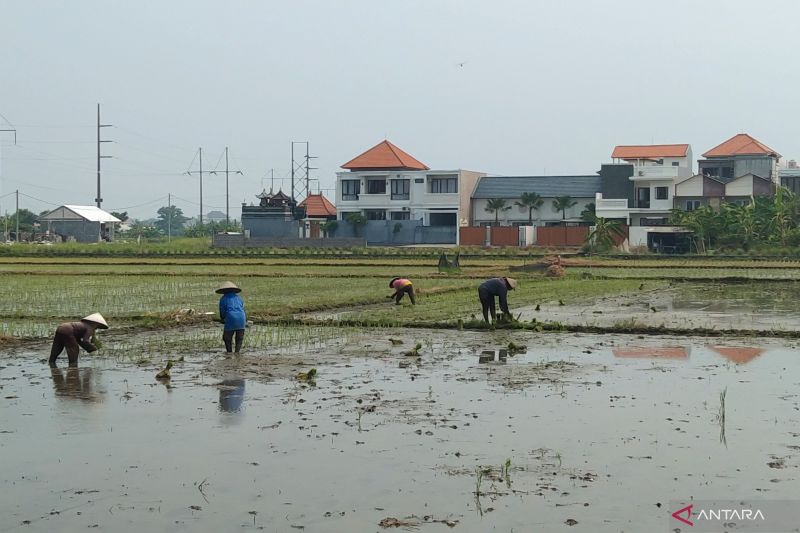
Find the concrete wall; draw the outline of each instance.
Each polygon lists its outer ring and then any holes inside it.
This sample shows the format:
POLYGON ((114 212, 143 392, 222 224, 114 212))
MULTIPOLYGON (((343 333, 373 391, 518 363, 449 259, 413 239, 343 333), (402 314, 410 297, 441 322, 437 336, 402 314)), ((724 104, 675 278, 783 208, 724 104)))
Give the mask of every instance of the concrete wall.
POLYGON ((766 157, 738 157, 734 159, 734 177, 739 177, 749 173, 752 173, 772 181, 777 180, 777 159, 766 157))
POLYGON ((243 214, 242 219, 242 226, 245 231, 249 230, 251 238, 299 238, 301 234, 300 222, 292 220, 289 221, 264 218, 251 218, 243 214))
POLYGON ((373 245, 400 245, 423 244, 456 244, 456 226, 424 226, 420 220, 388 221, 369 221, 363 230, 368 244, 373 245))
POLYGON ((82 219, 73 221, 55 221, 42 223, 42 230, 50 229, 51 232, 65 237, 74 237, 76 241, 86 243, 99 241, 100 229, 101 224, 98 222, 90 222, 82 219))
POLYGON ((212 237, 212 246, 216 248, 247 248, 270 247, 282 248, 297 247, 326 248, 331 247, 338 248, 361 247, 366 246, 365 240, 356 238, 334 238, 312 239, 286 238, 248 238, 241 234, 236 235, 228 234, 217 234, 212 237))
POLYGON ((600 174, 602 178, 601 185, 601 192, 604 199, 628 199, 628 207, 633 207, 634 191, 634 184, 629 178, 633 176, 634 168, 632 164, 602 164, 600 174))
POLYGON ((486 173, 462 170, 460 171, 459 190, 460 201, 459 210, 459 215, 458 226, 466 226, 470 224, 470 219, 472 196, 481 177, 486 176, 486 173))

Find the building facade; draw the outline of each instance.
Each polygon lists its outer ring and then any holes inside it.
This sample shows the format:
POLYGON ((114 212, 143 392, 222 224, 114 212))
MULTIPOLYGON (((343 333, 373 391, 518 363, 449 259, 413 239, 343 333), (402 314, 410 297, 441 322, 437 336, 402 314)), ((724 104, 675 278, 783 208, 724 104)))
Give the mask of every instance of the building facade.
POLYGON ((517 226, 528 225, 540 226, 559 225, 566 222, 574 224, 584 222, 581 216, 587 205, 594 202, 596 193, 601 189, 601 176, 595 175, 548 176, 486 176, 481 178, 472 196, 471 217, 471 226, 494 225, 496 218, 499 225, 506 226, 513 225, 517 226), (542 207, 532 210, 529 218, 529 208, 517 205, 524 193, 536 193, 542 198, 542 207), (576 204, 563 211, 554 209, 553 202, 557 197, 569 196, 576 204), (490 200, 503 199, 509 209, 495 212, 487 209, 490 200))
POLYGON ((602 164, 600 174, 603 180, 602 191, 596 199, 596 213, 598 217, 621 220, 631 226, 650 226, 667 224, 674 202, 675 184, 692 176, 692 152, 689 144, 668 144, 666 145, 621 145, 616 147, 612 153, 612 164, 602 164))
POLYGON ((470 196, 483 173, 461 170, 433 170, 391 143, 385 140, 341 166, 345 171, 337 172, 336 198, 337 218, 344 221, 350 213, 361 213, 370 221, 417 221, 422 227, 443 227, 454 228, 452 234, 457 236, 456 227, 468 224, 470 196))
POLYGON ((699 174, 716 178, 723 182, 728 182, 747 174, 754 174, 775 183, 779 183, 778 165, 781 155, 771 148, 745 133, 741 133, 734 136, 703 154, 704 159, 698 160, 699 174))

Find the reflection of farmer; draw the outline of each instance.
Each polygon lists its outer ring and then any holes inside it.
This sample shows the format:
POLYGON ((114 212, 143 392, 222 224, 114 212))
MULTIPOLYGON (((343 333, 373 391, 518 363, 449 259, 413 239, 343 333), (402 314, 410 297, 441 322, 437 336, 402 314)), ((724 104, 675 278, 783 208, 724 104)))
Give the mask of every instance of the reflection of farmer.
POLYGON ((66 377, 63 370, 55 366, 50 369, 56 396, 61 396, 86 400, 97 401, 102 398, 93 389, 93 373, 92 368, 80 368, 72 367, 66 369, 66 377))
POLYGON ((242 290, 231 281, 225 281, 215 292, 222 295, 219 302, 220 319, 224 324, 223 340, 226 348, 226 352, 230 354, 232 351, 232 341, 235 334, 235 353, 239 354, 243 341, 246 323, 246 316, 243 301, 237 294, 242 290))
POLYGON ((96 329, 107 329, 108 325, 100 313, 94 313, 82 319, 78 322, 70 322, 59 324, 54 337, 49 362, 50 366, 55 366, 56 359, 66 347, 69 366, 77 366, 79 352, 79 348, 82 347, 88 352, 95 352, 98 348, 91 341, 96 329))
POLYGON ((501 312, 509 317, 511 316, 507 302, 507 294, 508 290, 514 290, 517 285, 517 281, 512 278, 503 277, 501 278, 494 278, 487 280, 480 285, 478 289, 479 298, 481 303, 484 322, 489 323, 489 313, 491 313, 492 320, 496 322, 496 312, 495 297, 499 297, 500 308, 501 312))
POLYGON ((409 279, 396 277, 389 282, 389 287, 395 290, 395 292, 387 298, 394 298, 398 306, 401 300, 406 293, 408 295, 412 305, 415 305, 415 296, 412 283, 409 279))
POLYGON ((228 412, 238 412, 241 408, 244 398, 245 384, 245 380, 241 378, 224 379, 219 385, 219 406, 221 411, 228 412))

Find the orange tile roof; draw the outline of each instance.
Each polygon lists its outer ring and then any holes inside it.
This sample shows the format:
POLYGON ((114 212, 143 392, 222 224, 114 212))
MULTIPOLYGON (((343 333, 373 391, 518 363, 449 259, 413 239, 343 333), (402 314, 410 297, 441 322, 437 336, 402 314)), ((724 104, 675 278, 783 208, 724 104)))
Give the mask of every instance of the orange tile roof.
POLYGON ((341 168, 352 170, 392 170, 396 169, 411 170, 429 170, 429 167, 422 163, 387 140, 385 140, 351 160, 341 166, 341 168))
POLYGON ((764 349, 752 347, 737 347, 729 346, 711 345, 709 348, 731 361, 738 364, 742 364, 747 363, 759 356, 764 352, 764 349))
POLYGON ((322 217, 335 216, 337 212, 335 206, 326 198, 321 194, 309 194, 308 197, 301 202, 297 207, 306 207, 306 216, 311 217, 322 217))
POLYGON ((682 157, 686 156, 689 148, 689 144, 666 144, 662 145, 619 145, 615 147, 611 158, 626 159, 658 159, 666 157, 682 157))
POLYGON ((684 359, 688 358, 689 354, 686 348, 681 346, 642 347, 635 347, 631 346, 627 347, 612 348, 612 352, 615 357, 636 358, 657 358, 684 359))
POLYGON ((780 158, 781 156, 774 150, 760 142, 746 133, 742 133, 734 136, 703 154, 703 157, 726 157, 738 155, 771 155, 780 158))

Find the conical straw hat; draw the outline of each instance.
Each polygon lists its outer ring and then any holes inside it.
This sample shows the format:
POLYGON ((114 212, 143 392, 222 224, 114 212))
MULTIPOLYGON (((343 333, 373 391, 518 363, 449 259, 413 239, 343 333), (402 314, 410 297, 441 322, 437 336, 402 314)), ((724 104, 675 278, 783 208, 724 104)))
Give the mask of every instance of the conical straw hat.
POLYGON ((81 319, 83 321, 87 321, 92 322, 98 324, 99 327, 103 329, 108 329, 109 327, 106 321, 103 316, 99 313, 94 313, 81 319))
POLYGON ((512 290, 516 289, 517 285, 517 280, 513 278, 510 278, 506 277, 505 279, 507 283, 512 290))
POLYGON ((237 293, 242 291, 237 285, 230 281, 226 281, 214 292, 221 294, 231 292, 237 293))

